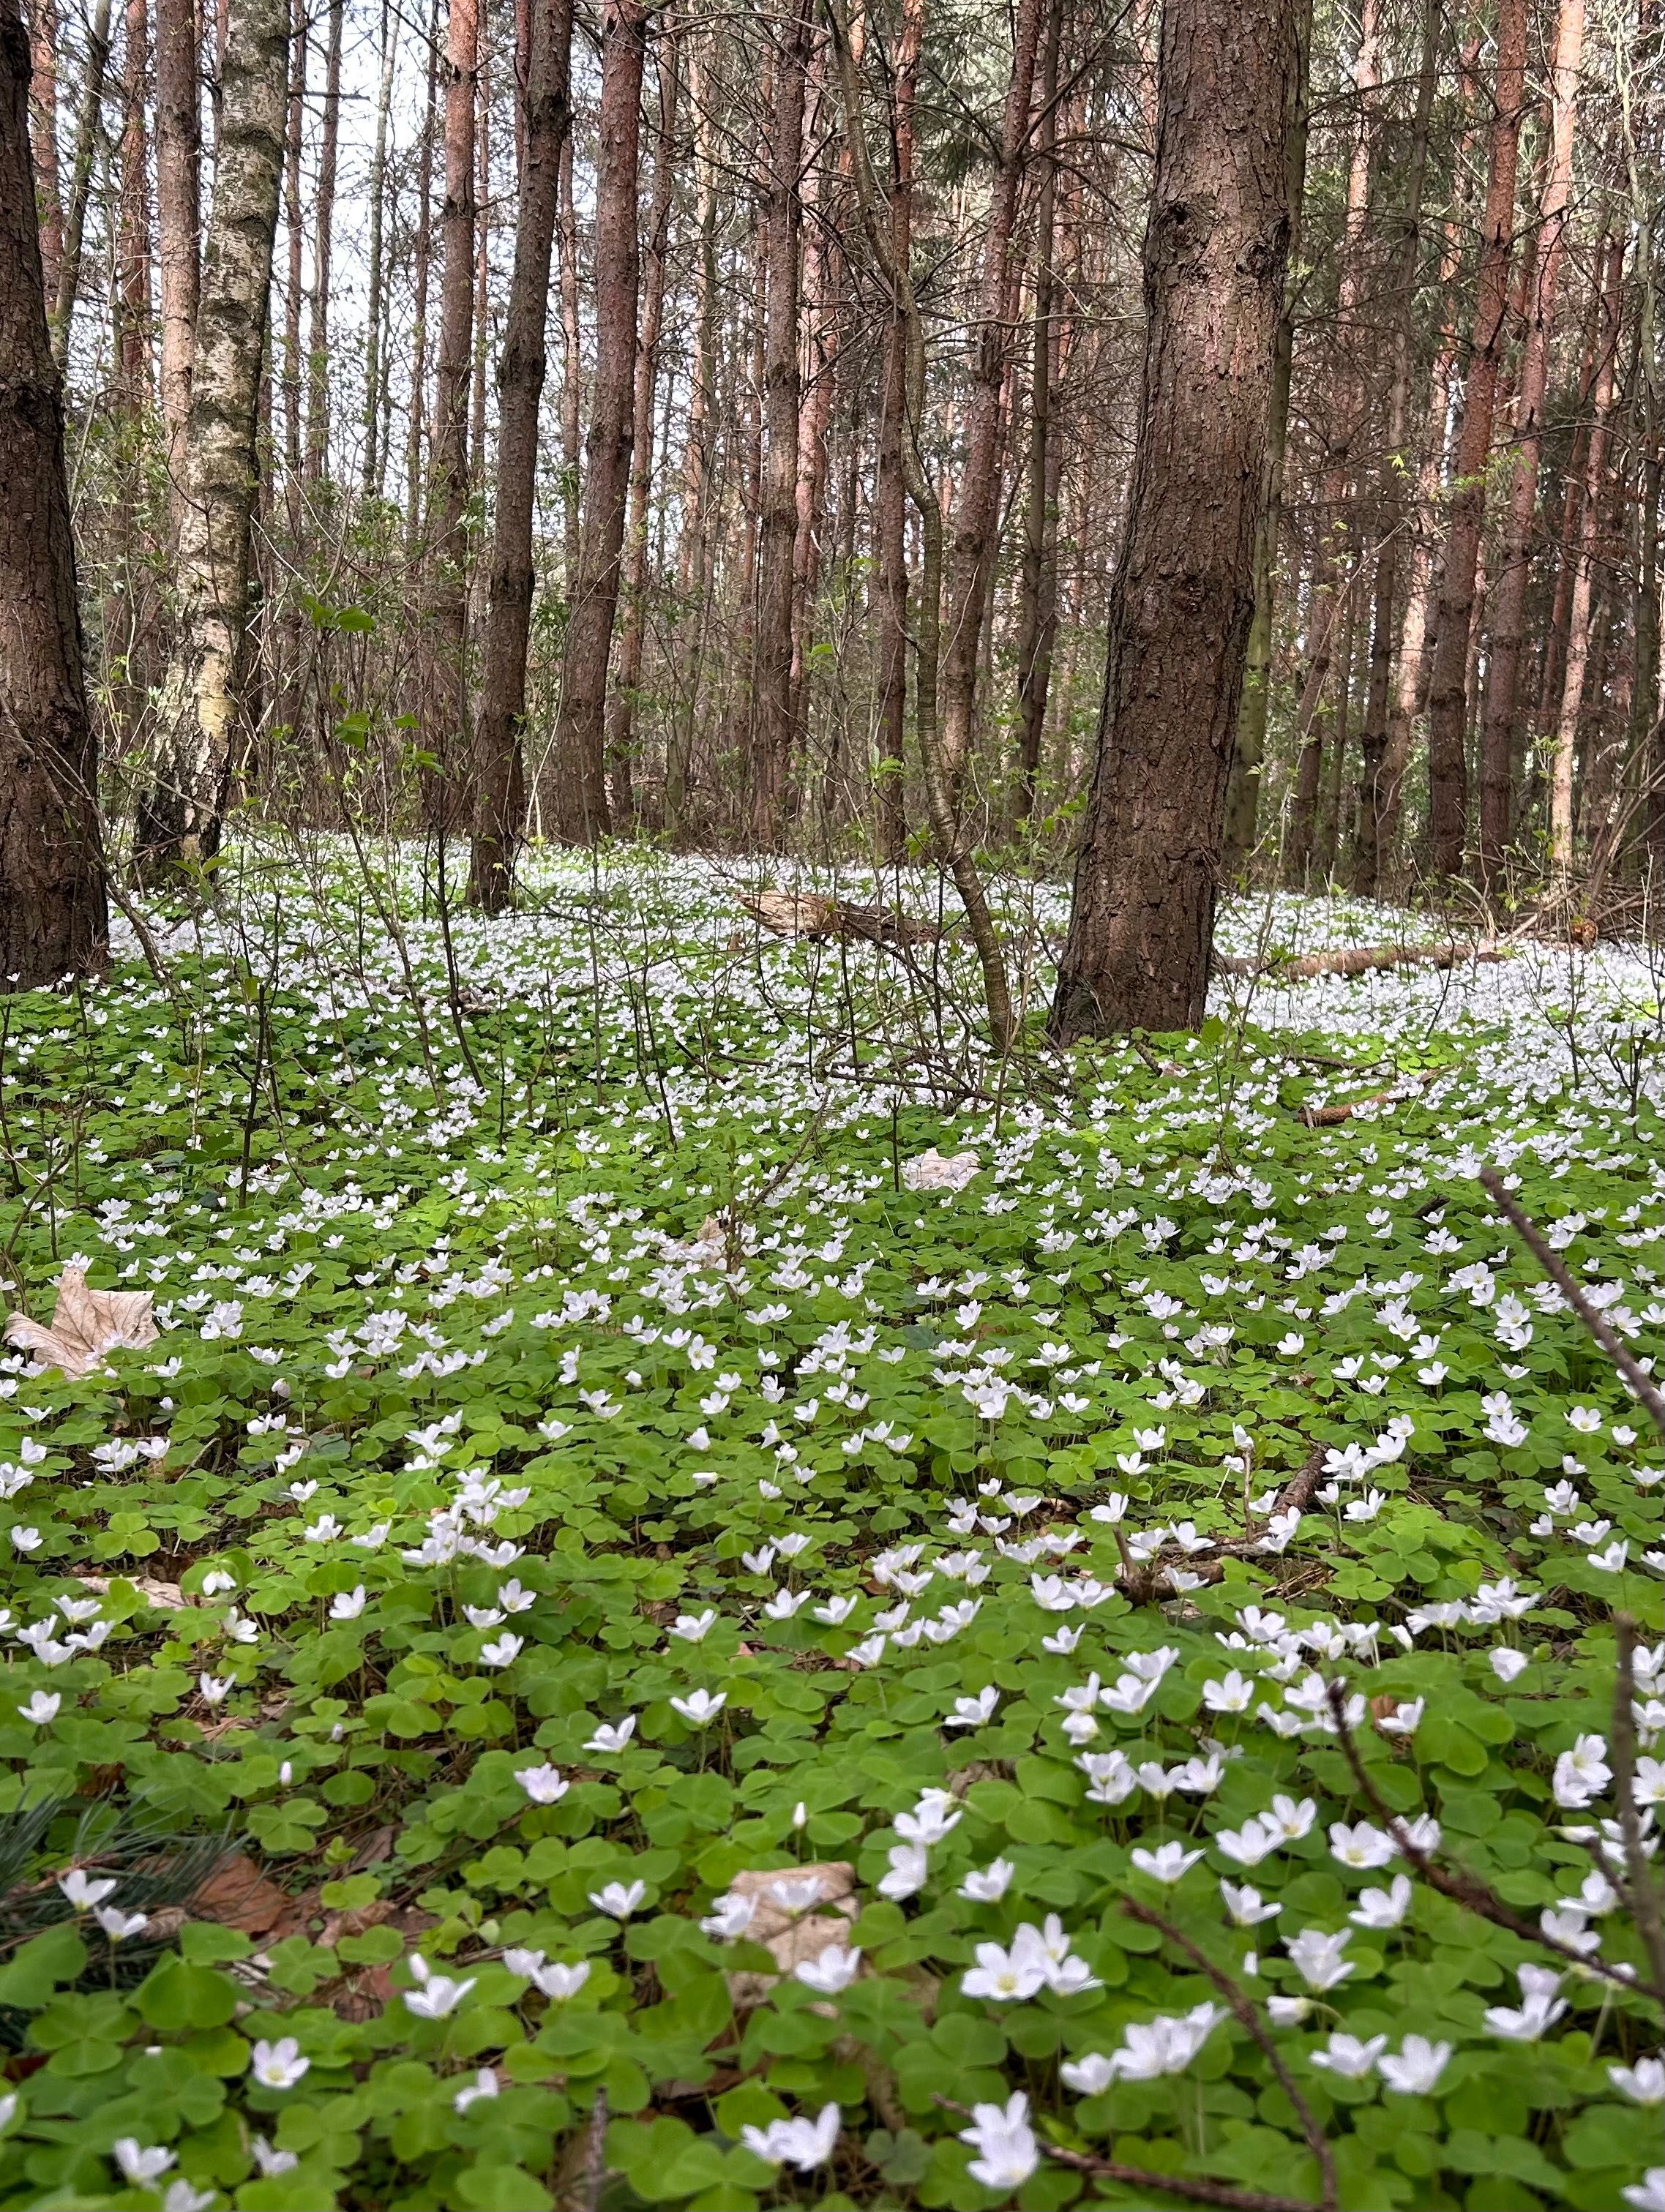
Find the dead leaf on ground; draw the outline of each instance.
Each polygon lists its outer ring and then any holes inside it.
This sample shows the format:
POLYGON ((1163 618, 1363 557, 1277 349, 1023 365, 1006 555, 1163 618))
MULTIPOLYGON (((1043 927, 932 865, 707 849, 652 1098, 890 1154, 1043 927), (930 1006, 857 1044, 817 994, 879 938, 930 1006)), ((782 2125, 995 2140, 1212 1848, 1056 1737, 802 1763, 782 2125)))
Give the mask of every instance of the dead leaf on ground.
POLYGON ((183 1592, 179 1585, 143 1575, 109 1577, 79 1573, 73 1577, 91 1593, 106 1595, 117 1582, 126 1582, 153 1607, 164 1611, 187 1609, 197 1601, 183 1592))
MULTIPOLYGON (((849 1862, 833 1862, 793 1867, 743 1870, 732 1877, 730 1893, 755 1899, 757 1908, 747 1936, 768 1949, 783 1975, 790 1975, 799 1964, 815 1960, 829 1946, 848 1948, 851 1926, 860 1909, 854 1893, 854 1869, 849 1862), (775 1894, 775 1885, 807 1882, 811 1877, 820 1881, 820 1891, 801 1913, 795 1913, 775 1894)), ((737 2011, 754 2008, 766 2000, 780 1976, 741 1970, 728 1976, 731 1996, 737 2011)))
POLYGON ((117 1347, 141 1349, 157 1340, 153 1292, 90 1290, 82 1267, 67 1264, 60 1276, 52 1321, 50 1328, 18 1311, 7 1318, 5 1338, 32 1353, 42 1365, 59 1367, 67 1379, 76 1379, 102 1364, 106 1352, 117 1347))
POLYGON ((191 1918, 214 1922, 255 1937, 271 1937, 289 1933, 300 1918, 299 1903, 276 1887, 247 1855, 240 1852, 223 1861, 189 1899, 186 1908, 191 1918))

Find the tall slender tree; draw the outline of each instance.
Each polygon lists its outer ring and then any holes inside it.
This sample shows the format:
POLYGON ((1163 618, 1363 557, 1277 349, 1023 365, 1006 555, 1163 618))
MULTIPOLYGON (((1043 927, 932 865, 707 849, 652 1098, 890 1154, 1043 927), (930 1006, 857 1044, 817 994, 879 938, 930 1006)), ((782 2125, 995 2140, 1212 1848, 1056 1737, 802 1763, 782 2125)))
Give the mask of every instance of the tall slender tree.
POLYGON ((156 109, 155 155, 161 296, 161 404, 166 438, 173 528, 177 538, 184 487, 184 447, 190 402, 200 287, 200 85, 196 0, 156 0, 155 33, 156 109))
POLYGON ((513 897, 515 854, 522 832, 526 803, 522 735, 526 708, 527 648, 536 584, 532 543, 539 407, 546 374, 545 321, 562 149, 568 135, 572 0, 536 0, 529 27, 528 72, 521 132, 524 147, 514 264, 498 373, 499 421, 493 545, 474 749, 478 811, 471 856, 470 897, 489 912, 500 911, 513 897))
POLYGON ((1148 325, 1127 527, 1110 593, 1105 690, 1091 789, 1052 1019, 1061 1042, 1140 1027, 1159 1030, 1196 1026, 1206 1002, 1224 809, 1253 603, 1253 549, 1261 503, 1275 336, 1289 238, 1288 127, 1298 71, 1296 15, 1285 0, 1167 0, 1162 18, 1155 175, 1144 247, 1148 325))
POLYGON ((640 259, 637 229, 641 94, 646 53, 647 11, 645 0, 605 0, 602 15, 602 76, 596 197, 596 362, 588 438, 580 566, 568 623, 556 742, 556 819, 561 836, 570 842, 592 842, 610 827, 605 766, 605 714, 608 672, 617 599, 632 448, 640 259))
POLYGON ((238 686, 249 603, 251 527, 258 477, 256 425, 283 152, 289 23, 286 0, 233 0, 222 92, 222 121, 214 194, 204 255, 185 455, 186 486, 176 567, 179 631, 162 694, 155 776, 137 811, 134 842, 140 864, 153 878, 216 854, 227 788, 239 749, 238 686))
POLYGON ((28 125, 29 41, 15 0, 0 0, 0 448, 6 455, 6 497, 0 501, 0 989, 48 986, 100 967, 106 952, 107 925, 97 820, 97 757, 85 685, 64 453, 61 389, 49 337, 28 125))

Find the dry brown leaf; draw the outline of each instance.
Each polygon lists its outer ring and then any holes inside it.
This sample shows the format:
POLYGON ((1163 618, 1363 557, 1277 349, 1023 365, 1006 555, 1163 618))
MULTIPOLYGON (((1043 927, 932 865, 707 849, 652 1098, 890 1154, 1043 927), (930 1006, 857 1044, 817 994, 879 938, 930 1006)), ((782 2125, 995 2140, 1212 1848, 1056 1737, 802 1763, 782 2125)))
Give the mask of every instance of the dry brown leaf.
POLYGON ((143 1348, 157 1340, 152 1291, 118 1291, 89 1289, 82 1267, 67 1264, 60 1276, 52 1326, 48 1328, 18 1311, 8 1316, 5 1338, 32 1353, 44 1366, 58 1366, 67 1379, 76 1379, 103 1363, 106 1352, 117 1347, 143 1348))
POLYGON ((195 1599, 185 1594, 179 1585, 147 1576, 135 1575, 112 1577, 79 1573, 73 1577, 90 1592, 101 1595, 107 1594, 117 1581, 126 1582, 145 1600, 158 1609, 170 1611, 189 1608, 196 1603, 195 1599))
MULTIPOLYGON (((791 1974, 799 1964, 815 1960, 827 1947, 848 1948, 851 1925, 859 1910, 854 1893, 854 1869, 850 1863, 838 1862, 763 1869, 746 1869, 734 1875, 729 1885, 730 1893, 754 1899, 757 1905, 747 1936, 768 1949, 783 1976, 791 1974), (823 1887, 812 1910, 797 1917, 772 1896, 772 1885, 785 1881, 796 1882, 817 1876, 823 1887)), ((728 1976, 731 1996, 737 2011, 753 2008, 766 2000, 780 1976, 740 1970, 728 1976)))
POLYGON ((299 1904, 275 1885, 246 1854, 238 1853, 222 1862, 188 1900, 187 1911, 192 1918, 216 1923, 258 1938, 287 1934, 299 1918, 299 1904))

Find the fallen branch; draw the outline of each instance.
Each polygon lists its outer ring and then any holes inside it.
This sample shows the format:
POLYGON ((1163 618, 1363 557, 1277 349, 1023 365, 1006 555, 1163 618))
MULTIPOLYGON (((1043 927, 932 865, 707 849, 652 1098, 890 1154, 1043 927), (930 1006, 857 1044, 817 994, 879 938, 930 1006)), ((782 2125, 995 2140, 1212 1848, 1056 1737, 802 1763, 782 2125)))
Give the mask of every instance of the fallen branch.
MULTIPOLYGON (((1136 1603, 1183 1597, 1188 1592, 1176 1589, 1167 1577, 1167 1569, 1173 1562, 1163 1563, 1159 1557, 1140 1566, 1133 1563, 1119 1528, 1114 1534, 1124 1565, 1116 1580, 1122 1594, 1136 1603)), ((1305 1462, 1279 1493, 1273 1504, 1273 1514, 1305 1510, 1316 1491, 1325 1464, 1327 1448, 1322 1443, 1313 1446, 1305 1462)), ((1196 1576, 1196 1586, 1212 1585, 1222 1579, 1226 1560, 1259 1556, 1259 1538, 1223 1541, 1205 1559, 1186 1571, 1196 1576)))
POLYGON ((1665 1397, 1588 1296, 1533 1221, 1514 1199, 1494 1169, 1481 1169, 1480 1182, 1597 1342, 1620 1372, 1665 1440, 1665 1397))
POLYGON ((1507 959, 1510 949, 1492 939, 1476 943, 1415 946, 1381 945, 1348 948, 1288 958, 1276 954, 1258 959, 1216 953, 1213 963, 1216 972, 1236 976, 1270 976, 1278 981, 1299 981, 1328 975, 1354 976, 1416 965, 1446 969, 1469 963, 1489 964, 1507 959))
POLYGON ((1573 1966, 1631 1994, 1641 1994, 1665 2004, 1665 1991, 1553 1937, 1512 1910, 1482 1881, 1464 1870, 1449 1870, 1411 1837, 1405 1821, 1388 1806, 1367 1773, 1352 1729, 1346 1721, 1346 1686, 1336 1680, 1328 1684, 1328 1695, 1340 1745, 1358 1788, 1403 1856, 1434 1889, 1480 1917, 1528 1942, 1549 1950, 1573 1966))
MULTIPOLYGON (((1389 1086, 1353 1101, 1303 1109, 1297 1118, 1308 1128, 1343 1125, 1366 1106, 1401 1103, 1413 1094, 1397 1086, 1389 1086)), ((1416 1079, 1416 1088, 1425 1088, 1434 1079, 1435 1071, 1430 1070, 1420 1073, 1416 1079)))
MULTIPOLYGON (((1201 2178, 1161 2173, 1066 2148, 1036 2136, 1036 2144, 1042 2155, 1076 2172, 1198 2203, 1225 2208, 1227 2212, 1315 2212, 1309 2202, 1236 2187, 1201 2178)), ((973 2110, 937 2092, 933 2101, 941 2108, 961 2118, 975 2121, 973 2110)))
POLYGON ((1626 1869, 1627 1901, 1653 1975, 1656 1988, 1665 2003, 1665 1930, 1662 1926, 1660 1894, 1643 1846, 1643 1832, 1635 1791, 1637 1751, 1634 1665, 1636 1621, 1628 1613, 1616 1615, 1617 1662, 1612 1729, 1614 1790, 1626 1869))
POLYGON ((1322 2212, 1334 2212, 1337 2203, 1337 2186, 1333 2153, 1326 2136, 1289 2073, 1270 2032, 1248 1993, 1183 1933, 1151 1907, 1125 1896, 1121 1905, 1125 1914, 1155 1929, 1182 1952, 1224 1996, 1239 2021, 1253 2037, 1267 2060, 1296 2114, 1321 2173, 1322 2212))
POLYGON ((765 891, 739 897, 740 907, 772 933, 786 938, 826 941, 860 939, 890 949, 933 941, 941 934, 937 926, 883 907, 860 905, 823 894, 765 891))

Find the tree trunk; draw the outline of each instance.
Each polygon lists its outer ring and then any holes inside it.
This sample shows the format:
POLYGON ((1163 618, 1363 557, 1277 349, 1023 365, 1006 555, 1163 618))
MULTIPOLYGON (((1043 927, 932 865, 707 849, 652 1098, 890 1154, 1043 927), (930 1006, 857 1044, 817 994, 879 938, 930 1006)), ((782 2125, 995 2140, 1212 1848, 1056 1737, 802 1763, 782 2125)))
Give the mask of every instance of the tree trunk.
POLYGON ((1042 170, 1036 222, 1036 260, 1030 372, 1030 425, 1018 653, 1018 775, 1014 813, 1018 823, 1028 822, 1035 804, 1056 625, 1057 501, 1061 450, 1052 431, 1052 416, 1060 355, 1059 331, 1054 312, 1054 257, 1057 191, 1056 112, 1063 0, 1051 0, 1047 23, 1042 94, 1042 111, 1036 150, 1042 170))
POLYGON ((1536 241, 1527 280, 1527 329, 1515 417, 1516 448, 1510 480, 1504 546, 1492 592, 1488 678, 1483 721, 1479 864, 1482 886, 1492 884, 1510 842, 1519 718, 1519 672, 1526 640, 1527 595, 1533 556, 1539 464, 1572 170, 1578 82, 1585 26, 1584 0, 1559 0, 1552 76, 1552 132, 1542 185, 1536 241))
POLYGON ((408 565, 417 569, 422 562, 423 458, 427 421, 427 351, 432 236, 432 167, 436 125, 440 64, 439 17, 441 0, 433 0, 426 44, 428 60, 424 120, 418 149, 416 183, 416 216, 414 241, 412 362, 406 447, 406 548, 408 565))
POLYGON ((29 129, 46 300, 56 301, 62 265, 64 243, 58 131, 58 15, 57 0, 33 0, 29 15, 31 76, 29 88, 29 129))
POLYGON ((1006 316, 1013 226, 1029 134, 1039 46, 1042 0, 1016 0, 1012 64, 1003 111, 1000 157, 987 217, 958 506, 954 520, 942 672, 942 754, 951 787, 957 789, 968 757, 975 725, 976 682, 985 611, 994 571, 1003 483, 1000 400, 1005 374, 1006 316))
POLYGON ((1106 683, 1094 772, 1051 1025, 1060 1042, 1139 1028, 1164 1030, 1197 1026, 1206 1005, 1224 806, 1252 611, 1254 539, 1265 495, 1264 468, 1275 340, 1291 221, 1287 154, 1299 47, 1293 11, 1279 0, 1168 0, 1162 23, 1155 181, 1144 250, 1148 329, 1127 518, 1108 611, 1106 683))
POLYGON ((793 0, 773 51, 774 97, 769 137, 763 401, 765 453, 762 492, 749 759, 750 832, 759 846, 771 847, 778 836, 792 740, 793 575, 800 397, 799 325, 802 204, 799 186, 811 24, 808 0, 793 0))
POLYGON ((679 50, 674 19, 667 19, 659 50, 659 129, 647 231, 645 277, 633 397, 633 436, 623 574, 624 613, 617 661, 607 703, 605 747, 612 817, 622 829, 635 812, 632 759, 637 694, 641 684, 646 629, 649 496, 654 447, 654 406, 666 280, 672 189, 676 164, 676 118, 679 78, 679 50))
POLYGON ((641 94, 646 51, 647 0, 605 0, 602 18, 602 86, 596 198, 596 368, 586 455, 582 540, 576 589, 568 623, 565 665, 556 741, 556 817, 559 834, 567 842, 592 842, 609 830, 605 753, 605 706, 618 589, 633 441, 639 275, 637 217, 641 94))
POLYGON ((1402 230, 1394 253, 1391 282, 1394 291, 1392 355, 1386 445, 1377 471, 1376 568, 1352 883, 1359 896, 1374 898, 1379 890, 1383 854, 1390 838, 1387 776, 1394 647, 1404 540, 1412 519, 1402 490, 1418 299, 1419 264, 1430 136, 1437 82, 1442 20, 1439 0, 1429 0, 1425 8, 1402 230))
POLYGON ((1566 896, 1571 884, 1575 845, 1575 762, 1590 655, 1593 601, 1606 455, 1613 396, 1626 243, 1624 235, 1609 233, 1603 240, 1600 257, 1602 317, 1584 469, 1583 501, 1568 620, 1565 666, 1552 757, 1550 804, 1550 856, 1553 887, 1559 896, 1566 896))
POLYGON ((201 137, 197 16, 194 0, 156 0, 156 171, 158 239, 161 270, 161 391, 173 534, 177 539, 185 487, 184 448, 191 394, 200 284, 200 198, 201 137))
POLYGON ((308 58, 308 0, 292 0, 290 64, 283 165, 283 210, 287 249, 283 367, 285 482, 291 537, 298 541, 301 526, 300 486, 303 378, 302 347, 303 228, 301 177, 308 58))
POLYGON ((703 644, 710 573, 708 493, 714 429, 714 387, 718 343, 717 200, 714 131, 708 97, 707 69, 697 34, 690 34, 689 61, 690 100, 694 111, 696 234, 694 276, 693 344, 687 409, 678 572, 678 609, 679 678, 666 756, 665 807, 666 825, 674 836, 682 830, 691 775, 694 728, 703 668, 703 644))
POLYGON ((1526 0, 1498 0, 1497 68, 1475 309, 1455 463, 1455 480, 1441 580, 1429 700, 1430 856, 1434 876, 1449 883, 1461 872, 1468 830, 1467 714, 1469 647, 1498 380, 1507 328, 1509 272, 1513 239, 1519 130, 1525 97, 1526 0))
POLYGON ((430 637, 429 710, 424 720, 424 811, 428 829, 442 839, 467 823, 471 808, 464 781, 468 757, 465 512, 469 489, 469 409, 473 361, 476 203, 476 80, 479 53, 478 0, 449 0, 444 75, 445 198, 441 215, 441 326, 435 377, 434 423, 428 489, 425 606, 430 637))
POLYGON ((540 401, 546 374, 545 323, 562 146, 568 135, 572 0, 538 0, 530 27, 529 76, 521 131, 525 149, 513 269, 498 374, 499 421, 493 550, 474 751, 479 811, 472 851, 469 896, 489 913, 500 911, 513 900, 514 861, 526 808, 522 747, 528 641, 535 586, 532 532, 540 401))
POLYGON ((569 605, 576 593, 580 556, 581 483, 580 470, 580 410, 582 383, 580 317, 580 283, 576 216, 574 194, 572 139, 570 131, 562 143, 560 164, 559 242, 560 303, 562 340, 562 381, 561 400, 563 534, 563 586, 569 605))
POLYGON ((248 606, 251 522, 258 477, 256 425, 283 152, 288 27, 286 0, 234 0, 222 88, 222 121, 214 197, 206 243, 185 450, 186 488, 177 564, 180 635, 163 689, 157 781, 140 806, 135 829, 136 858, 153 878, 179 866, 209 861, 217 851, 224 796, 234 764, 238 676, 248 606))
POLYGON ((369 180, 368 248, 365 392, 362 421, 362 478, 365 493, 379 501, 383 490, 384 457, 381 439, 382 394, 385 379, 383 244, 386 184, 388 127, 396 61, 398 22, 388 0, 382 0, 380 37, 381 59, 369 180))
POLYGON ((319 483, 326 471, 330 415, 329 331, 334 212, 337 183, 343 57, 343 0, 330 0, 326 70, 315 210, 313 279, 308 339, 306 475, 309 483, 319 483))
POLYGON ((149 0, 125 0, 123 70, 123 129, 120 144, 120 195, 118 244, 118 376, 123 410, 137 416, 145 411, 150 395, 150 328, 151 290, 147 100, 149 68, 149 0))
MULTIPOLYGON (((876 538, 880 842, 886 859, 899 863, 906 848, 905 752, 908 581, 906 538, 907 482, 902 441, 908 434, 908 325, 902 301, 893 290, 885 325, 874 520, 876 538)), ((894 64, 891 129, 893 155, 889 216, 891 257, 905 270, 911 259, 915 155, 915 109, 924 32, 925 0, 906 0, 894 64)))
POLYGON ((0 0, 0 448, 6 454, 6 495, 0 510, 0 987, 43 988, 101 967, 107 951, 107 926, 97 817, 95 741, 86 696, 65 465, 60 380, 49 339, 28 124, 29 41, 14 0, 0 0))
POLYGON ((111 0, 97 0, 88 29, 81 102, 78 112, 62 260, 52 317, 52 342, 54 360, 61 375, 66 365, 70 332, 80 288, 86 222, 94 159, 100 128, 101 108, 111 44, 111 0))
POLYGON ((1243 688, 1228 782, 1221 862, 1223 874, 1234 877, 1248 861, 1258 842, 1258 806, 1268 722, 1274 642, 1274 617, 1294 349, 1295 267, 1300 251, 1310 131, 1309 77, 1312 24, 1312 0, 1302 0, 1296 9, 1297 82, 1285 153, 1290 213, 1290 240, 1283 296, 1275 337, 1266 453, 1266 487, 1255 536, 1253 566, 1253 606, 1243 688))

